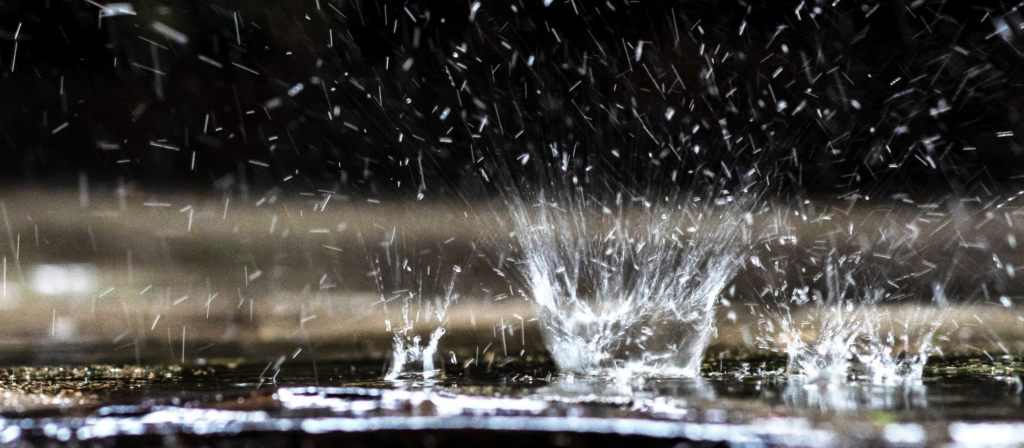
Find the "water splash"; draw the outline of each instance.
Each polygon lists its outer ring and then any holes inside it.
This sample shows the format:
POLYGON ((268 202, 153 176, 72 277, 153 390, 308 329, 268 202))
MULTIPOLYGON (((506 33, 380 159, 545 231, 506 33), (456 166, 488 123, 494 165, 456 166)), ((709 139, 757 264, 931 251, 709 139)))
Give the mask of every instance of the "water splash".
POLYGON ((864 361, 868 371, 874 374, 874 369, 883 368, 894 359, 891 345, 880 344, 879 337, 882 314, 877 305, 891 294, 885 290, 886 276, 865 276, 859 257, 840 257, 834 249, 826 256, 824 273, 825 292, 810 287, 794 288, 790 304, 781 303, 769 315, 778 327, 778 334, 770 341, 783 348, 788 356, 787 370, 791 373, 803 375, 807 381, 834 384, 844 382, 850 375, 855 365, 864 361), (805 312, 793 314, 795 310, 805 312))
POLYGON ((381 254, 367 252, 368 261, 373 268, 372 274, 380 296, 380 303, 384 310, 386 330, 392 333, 393 349, 390 368, 385 375, 386 380, 406 380, 435 379, 444 376, 443 363, 436 363, 440 339, 445 334, 449 308, 458 301, 459 295, 454 291, 457 278, 462 269, 457 265, 451 266, 451 274, 441 291, 437 291, 443 263, 438 259, 433 263, 426 263, 426 267, 421 268, 414 258, 404 257, 398 247, 406 244, 395 244, 397 229, 392 229, 378 245, 384 249, 383 264, 381 254), (417 333, 417 326, 431 328, 428 342, 424 345, 422 336, 417 333), (399 316, 393 316, 396 309, 399 316))
POLYGON ((438 355, 438 344, 441 338, 445 334, 449 308, 458 301, 458 295, 453 292, 455 282, 460 271, 459 266, 454 266, 449 282, 445 287, 443 295, 436 295, 426 302, 422 300, 422 284, 419 292, 407 291, 399 292, 401 299, 401 320, 396 327, 390 318, 389 301, 382 295, 382 302, 388 317, 385 324, 393 334, 393 351, 391 368, 384 377, 388 380, 411 379, 435 379, 443 376, 443 363, 436 364, 435 359, 438 355), (429 340, 425 345, 421 345, 422 337, 414 333, 417 322, 432 328, 429 340))
POLYGON ((922 294, 906 293, 920 289, 905 282, 923 274, 901 275, 910 264, 908 260, 918 249, 890 232, 891 244, 885 252, 869 252, 870 243, 861 237, 861 251, 843 255, 841 248, 833 242, 827 253, 812 250, 809 264, 799 270, 814 279, 796 279, 805 286, 792 288, 776 273, 793 274, 777 265, 775 271, 765 273, 769 303, 764 304, 767 311, 760 322, 763 347, 785 352, 788 356, 788 372, 803 376, 805 381, 823 386, 843 383, 852 378, 868 378, 874 384, 891 384, 921 381, 925 364, 930 356, 940 352, 933 339, 942 324, 947 302, 942 287, 935 283, 931 305, 907 306, 888 306, 922 294), (788 301, 775 301, 777 296, 791 296, 788 301), (807 267, 821 266, 820 270, 807 273, 807 267))
POLYGON ((868 327, 860 316, 862 310, 854 310, 848 301, 846 304, 836 304, 819 306, 807 320, 798 323, 788 317, 780 322, 784 328, 781 339, 788 357, 788 364, 787 368, 789 372, 802 374, 810 381, 824 381, 830 383, 842 382, 847 378, 851 365, 857 340, 868 327), (812 323, 808 330, 804 323, 812 323))
POLYGON ((384 378, 388 380, 407 379, 429 379, 441 376, 444 372, 435 366, 434 359, 437 352, 437 347, 441 337, 445 334, 445 328, 442 326, 437 328, 431 333, 429 342, 424 346, 420 345, 421 337, 417 335, 412 337, 412 343, 408 342, 408 331, 396 332, 393 339, 393 356, 391 369, 384 378))
POLYGON ((750 214, 744 218, 737 200, 727 194, 709 200, 694 196, 663 196, 658 200, 617 194, 608 206, 578 190, 553 195, 542 192, 510 200, 513 229, 512 236, 522 261, 514 266, 534 302, 550 352, 562 370, 583 374, 606 374, 622 378, 640 375, 667 376, 696 376, 713 327, 714 308, 719 295, 743 265, 744 242, 749 241, 750 214))
POLYGON ((911 312, 901 316, 891 316, 892 311, 883 311, 877 308, 870 309, 876 316, 872 330, 867 336, 867 340, 857 355, 857 359, 874 384, 891 384, 907 382, 916 383, 922 381, 924 368, 930 356, 941 353, 941 349, 934 344, 934 338, 944 319, 945 308, 933 307, 915 307, 911 312))

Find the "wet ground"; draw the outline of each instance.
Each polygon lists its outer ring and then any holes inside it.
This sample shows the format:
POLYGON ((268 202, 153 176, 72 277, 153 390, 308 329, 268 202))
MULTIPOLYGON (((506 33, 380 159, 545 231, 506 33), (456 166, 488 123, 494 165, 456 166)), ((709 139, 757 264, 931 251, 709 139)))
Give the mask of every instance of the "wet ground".
POLYGON ((844 385, 808 384, 799 377, 782 374, 784 359, 757 357, 725 360, 724 365, 707 364, 700 378, 619 381, 551 374, 553 366, 546 358, 513 356, 492 365, 460 369, 449 363, 446 377, 433 381, 381 382, 381 361, 307 363, 283 359, 267 364, 212 360, 204 366, 115 367, 107 365, 70 367, 11 367, 2 371, 3 415, 0 441, 14 445, 121 446, 445 446, 471 444, 505 446, 532 444, 552 446, 616 445, 677 446, 678 442, 751 446, 915 446, 988 442, 1012 445, 1024 442, 1024 425, 1020 424, 1024 362, 1013 358, 993 361, 950 359, 929 363, 922 383, 877 385, 858 379, 844 385), (514 429, 516 439, 506 437, 514 429))

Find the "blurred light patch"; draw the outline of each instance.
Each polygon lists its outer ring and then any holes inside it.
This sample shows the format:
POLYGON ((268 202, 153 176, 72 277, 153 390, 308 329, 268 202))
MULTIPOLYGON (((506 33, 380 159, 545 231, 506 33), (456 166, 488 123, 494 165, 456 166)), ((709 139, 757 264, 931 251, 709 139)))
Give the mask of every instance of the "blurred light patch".
POLYGON ((97 286, 96 268, 90 264, 42 264, 34 267, 31 274, 31 288, 34 292, 45 295, 63 295, 93 292, 97 286))
POLYGON ((915 424, 894 424, 885 425, 883 432, 886 441, 895 445, 903 444, 916 445, 927 442, 925 430, 921 425, 915 424))

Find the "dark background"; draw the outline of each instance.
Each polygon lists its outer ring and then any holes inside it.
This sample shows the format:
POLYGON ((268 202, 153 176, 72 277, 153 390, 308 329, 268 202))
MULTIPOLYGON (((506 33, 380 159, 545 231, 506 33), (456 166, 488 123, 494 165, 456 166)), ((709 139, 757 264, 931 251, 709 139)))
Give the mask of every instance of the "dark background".
POLYGON ((822 2, 653 2, 557 0, 547 7, 540 0, 486 2, 473 13, 473 2, 329 1, 130 1, 137 14, 100 18, 100 7, 82 0, 3 0, 0 9, 0 181, 7 186, 75 187, 83 173, 95 184, 127 182, 160 189, 233 192, 279 186, 288 191, 330 190, 369 195, 485 196, 503 174, 516 174, 524 153, 532 156, 526 165, 574 174, 589 182, 596 172, 613 182, 741 187, 764 183, 793 197, 860 194, 985 196, 1018 189, 1022 148, 1018 105, 1022 96, 1020 14, 1010 6, 962 1, 822 2), (158 21, 188 36, 186 44, 175 43, 152 28, 158 21), (299 82, 305 87, 293 97, 287 93, 299 82))

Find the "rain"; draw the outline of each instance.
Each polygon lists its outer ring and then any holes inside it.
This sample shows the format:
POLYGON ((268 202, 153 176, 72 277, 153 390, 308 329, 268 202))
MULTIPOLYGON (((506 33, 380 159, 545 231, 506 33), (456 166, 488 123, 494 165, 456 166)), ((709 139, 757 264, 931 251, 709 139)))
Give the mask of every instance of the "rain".
POLYGON ((483 444, 495 433, 513 431, 505 443, 587 444, 608 433, 653 444, 708 443, 816 446, 1020 444, 1024 330, 1016 225, 1024 221, 1018 72, 1024 57, 1024 19, 1017 6, 924 0, 892 3, 870 1, 702 2, 599 1, 419 2, 333 0, 234 2, 43 0, 0 4, 0 255, 3 270, 0 303, 0 443, 25 445, 195 435, 218 441, 269 444, 261 435, 286 432, 301 443, 454 444, 450 430, 483 444))

